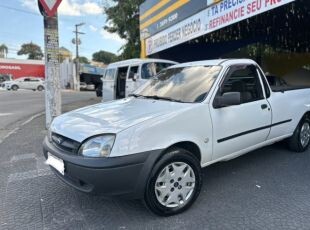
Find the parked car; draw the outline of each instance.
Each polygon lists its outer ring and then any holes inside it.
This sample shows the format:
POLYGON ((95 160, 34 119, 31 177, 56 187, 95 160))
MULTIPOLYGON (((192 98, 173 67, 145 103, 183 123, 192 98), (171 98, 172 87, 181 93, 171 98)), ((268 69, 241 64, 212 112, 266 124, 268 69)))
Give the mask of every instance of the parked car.
POLYGON ((170 67, 154 77, 131 96, 127 98, 86 107, 62 115, 54 119, 44 142, 44 155, 52 169, 59 178, 76 189, 88 193, 100 193, 106 195, 117 195, 144 199, 148 208, 156 214, 166 216, 183 212, 191 206, 199 195, 202 184, 202 168, 221 161, 226 161, 267 145, 286 139, 291 150, 297 152, 304 152, 310 145, 310 89, 289 88, 283 87, 281 92, 272 90, 261 69, 254 61, 246 59, 226 60, 222 59, 181 64, 170 67))
POLYGON ((90 91, 95 91, 95 85, 93 84, 87 84, 87 85, 86 89, 90 91))
MULTIPOLYGON (((103 101, 108 101, 116 99, 125 98, 134 91, 163 69, 178 63, 166 60, 158 59, 131 59, 129 60, 113 63, 107 66, 105 73, 102 79, 102 93, 103 101)), ((97 92, 97 95, 100 95, 100 93, 97 92)), ((101 90, 99 88, 97 91, 101 90)))
POLYGON ((27 89, 35 91, 36 90, 40 91, 44 90, 44 80, 40 78, 30 77, 26 77, 22 78, 19 78, 15 80, 11 81, 7 81, 2 84, 2 87, 8 90, 16 91, 20 89, 27 89))
POLYGON ((84 82, 80 82, 80 90, 82 91, 87 89, 87 84, 84 82))
POLYGON ((0 86, 1 88, 1 84, 6 81, 12 81, 13 79, 11 75, 7 74, 0 74, 0 86))

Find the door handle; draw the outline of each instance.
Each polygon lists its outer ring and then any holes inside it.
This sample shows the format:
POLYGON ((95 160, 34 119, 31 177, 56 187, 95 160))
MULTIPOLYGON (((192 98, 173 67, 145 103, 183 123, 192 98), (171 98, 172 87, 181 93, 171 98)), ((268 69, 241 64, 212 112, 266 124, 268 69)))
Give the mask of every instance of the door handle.
POLYGON ((266 104, 262 104, 261 107, 263 110, 267 109, 268 107, 268 105, 266 104))

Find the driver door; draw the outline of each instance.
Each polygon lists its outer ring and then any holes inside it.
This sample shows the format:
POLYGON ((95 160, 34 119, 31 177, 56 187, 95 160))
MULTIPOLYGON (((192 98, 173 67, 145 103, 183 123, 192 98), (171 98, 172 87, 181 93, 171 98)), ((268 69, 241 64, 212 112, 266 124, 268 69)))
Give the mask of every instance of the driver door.
POLYGON ((26 78, 22 79, 19 83, 19 88, 22 89, 30 89, 31 83, 31 82, 30 78, 26 78))
POLYGON ((131 94, 136 90, 138 86, 137 83, 139 77, 138 75, 139 71, 139 67, 138 65, 136 66, 130 66, 129 71, 127 78, 126 89, 126 97, 131 94))
POLYGON ((217 95, 221 96, 225 93, 232 92, 240 92, 241 98, 241 105, 230 106, 221 108, 214 108, 212 104, 210 104, 210 110, 213 123, 213 160, 219 159, 228 156, 228 155, 241 154, 249 148, 266 141, 271 128, 271 122, 272 116, 270 106, 264 95, 261 81, 255 66, 253 65, 231 66, 226 76, 222 82, 218 90, 217 95))
POLYGON ((110 101, 114 99, 114 95, 115 81, 115 77, 116 69, 107 69, 105 73, 105 75, 102 80, 102 97, 103 101, 110 101))

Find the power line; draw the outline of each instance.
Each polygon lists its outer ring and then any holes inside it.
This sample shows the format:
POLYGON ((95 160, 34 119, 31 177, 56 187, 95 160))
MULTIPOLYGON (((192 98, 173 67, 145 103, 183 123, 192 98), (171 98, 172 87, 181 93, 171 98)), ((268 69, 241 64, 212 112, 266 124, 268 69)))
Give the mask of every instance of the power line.
POLYGON ((16 11, 29 14, 37 16, 41 16, 40 14, 25 10, 24 10, 17 8, 5 5, 0 4, 0 8, 3 8, 16 11))
MULTIPOLYGON (((0 4, 0 8, 3 8, 19 12, 28 14, 41 17, 43 16, 41 14, 29 11, 18 8, 13 7, 5 5, 0 4)), ((69 18, 64 19, 62 16, 60 20, 63 21, 72 22, 77 20, 76 18, 68 19, 69 18)), ((61 15, 64 16, 69 16, 67 15, 61 15)))

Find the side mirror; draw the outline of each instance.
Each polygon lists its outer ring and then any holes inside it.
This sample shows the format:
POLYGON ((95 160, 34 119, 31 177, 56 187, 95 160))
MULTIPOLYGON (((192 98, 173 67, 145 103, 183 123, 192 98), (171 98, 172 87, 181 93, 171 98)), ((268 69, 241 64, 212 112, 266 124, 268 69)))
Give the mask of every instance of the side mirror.
POLYGON ((231 106, 236 105, 240 105, 241 103, 241 96, 240 92, 229 92, 225 93, 221 96, 216 96, 213 104, 214 106, 214 108, 219 108, 231 106))

